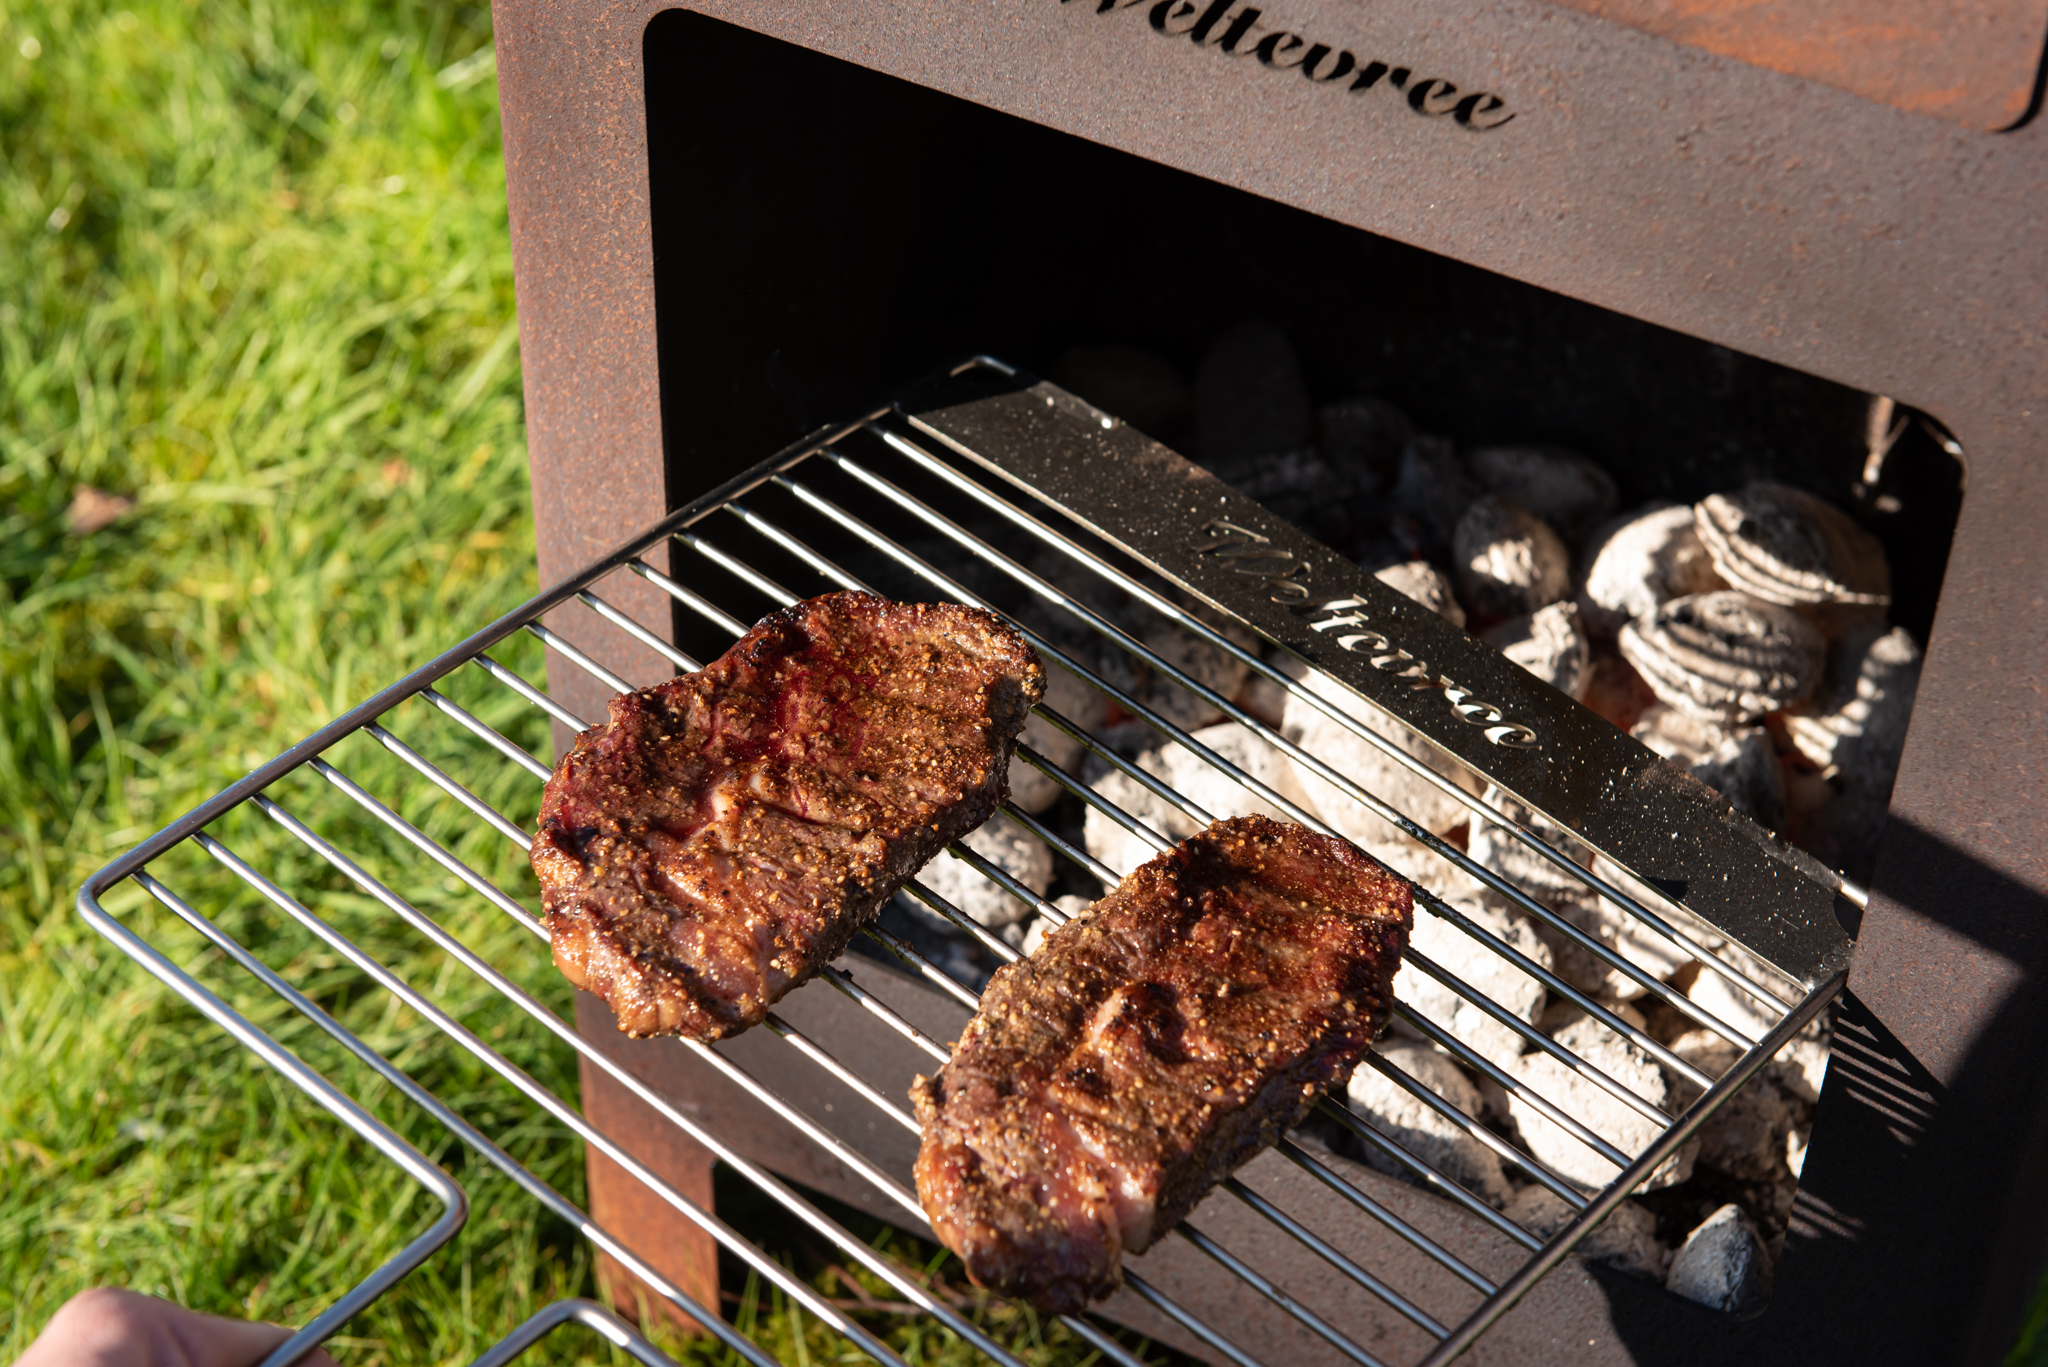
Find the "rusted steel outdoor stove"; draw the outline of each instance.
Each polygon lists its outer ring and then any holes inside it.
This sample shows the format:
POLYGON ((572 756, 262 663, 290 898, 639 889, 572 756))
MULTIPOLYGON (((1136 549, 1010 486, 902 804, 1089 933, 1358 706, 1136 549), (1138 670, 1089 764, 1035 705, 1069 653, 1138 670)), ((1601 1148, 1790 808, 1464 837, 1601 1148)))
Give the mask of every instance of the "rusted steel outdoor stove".
MULTIPOLYGON (((1477 1342, 1475 1362, 1991 1361, 2002 1353, 2048 1245, 2047 1013, 2048 921, 2048 553, 2048 153, 2036 113, 2048 6, 1836 14, 1794 4, 1678 17, 1650 6, 1534 0, 1271 0, 781 5, 495 0, 542 583, 552 583, 822 422, 852 418, 962 355, 986 352, 1043 372, 1074 342, 1132 340, 1192 366, 1209 339, 1246 317, 1277 321, 1341 387, 1370 355, 1378 387, 1458 439, 1569 438, 1641 489, 1741 483, 1746 449, 1860 423, 1862 395, 1885 395, 1935 418, 1966 452, 1968 485, 1943 574, 1946 511, 1892 535, 1899 601, 1934 605, 1924 674, 1866 912, 1840 902, 1855 950, 1801 1191, 1769 1308, 1740 1323, 1631 1280, 1567 1265, 1477 1342)), ((848 1169, 684 1052, 626 1043, 586 999, 583 1034, 742 1152, 796 1181, 909 1224, 848 1169)), ((593 1152, 592 1215, 704 1304, 717 1304, 711 1242, 593 1152)), ((584 1112, 684 1194, 710 1204, 709 1155, 586 1062, 584 1112)), ((571 603, 548 623, 622 675, 657 677, 671 666, 571 603)), ((851 1006, 807 1027, 843 1058, 917 1053, 851 1006)), ((697 653, 690 616, 651 582, 620 576, 607 597, 697 653)), ((1173 1292, 1233 1333, 1231 1278, 1197 1258, 1173 1292)), ((603 715, 604 687, 557 654, 550 691, 579 717, 603 715)), ((764 1051, 755 1072, 812 1115, 851 1093, 782 1074, 764 1051)), ((904 985, 897 1006, 943 1039, 963 1016, 938 994, 904 985)), ((1218 1355, 1157 1319, 1142 1322, 1181 1345, 1218 1355)))

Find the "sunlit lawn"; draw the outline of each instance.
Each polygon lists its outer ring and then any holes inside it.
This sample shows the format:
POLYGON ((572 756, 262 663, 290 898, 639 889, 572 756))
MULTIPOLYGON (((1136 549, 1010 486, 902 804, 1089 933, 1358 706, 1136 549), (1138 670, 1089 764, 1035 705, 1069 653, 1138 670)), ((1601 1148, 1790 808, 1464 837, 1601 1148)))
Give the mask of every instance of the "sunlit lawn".
MULTIPOLYGON (((405 1177, 83 926, 71 898, 94 867, 534 589, 511 271, 487 11, 450 4, 143 3, 0 7, 0 1051, 0 1361, 14 1358, 64 1298, 93 1283, 126 1284, 216 1312, 302 1322, 425 1227, 436 1207, 405 1177)), ((352 1325, 335 1350, 347 1364, 465 1362, 545 1302, 597 1290, 581 1240, 129 884, 111 900, 125 920, 462 1179, 475 1211, 458 1240, 352 1325)), ((583 1153, 573 1138, 310 936, 293 932, 192 849, 163 861, 167 881, 340 1019, 580 1203, 583 1153)), ((216 830, 254 863, 291 870, 341 925, 558 1095, 576 1097, 573 1060, 502 1001, 245 809, 216 830)), ((523 930, 478 911, 451 882, 414 895, 559 1012, 568 992, 523 930)), ((785 1362, 839 1361, 852 1351, 814 1322, 737 1286, 728 1308, 785 1362)), ((516 847, 424 807, 421 823, 506 887, 531 890, 516 847)), ((449 688, 536 754, 549 751, 542 717, 500 690, 449 688)), ((882 1313, 873 1320, 912 1362, 965 1361, 968 1350, 931 1324, 882 1313)), ((981 1317, 1035 1358, 1079 1361, 1073 1338, 996 1306, 981 1317)), ((754 1232, 837 1298, 861 1298, 762 1215, 754 1232)), ((294 779, 288 800, 311 820, 341 819, 333 792, 294 779)), ((356 741, 337 753, 365 782, 391 777, 389 756, 356 741)), ((510 768, 489 799, 530 818, 531 782, 510 768)), ((597 1356, 594 1339, 566 1329, 542 1353, 597 1356)), ((537 679, 537 649, 512 641, 498 658, 537 679)))

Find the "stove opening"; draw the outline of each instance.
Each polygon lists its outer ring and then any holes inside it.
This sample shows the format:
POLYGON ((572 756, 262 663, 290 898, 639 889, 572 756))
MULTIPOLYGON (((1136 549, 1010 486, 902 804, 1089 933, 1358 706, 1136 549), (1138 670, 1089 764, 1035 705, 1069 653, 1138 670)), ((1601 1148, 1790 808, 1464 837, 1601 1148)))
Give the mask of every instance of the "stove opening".
MULTIPOLYGON (((979 352, 1027 367, 1164 442, 1492 643, 1721 791, 1736 807, 1857 881, 1868 879, 1963 490, 1962 451, 1936 419, 1838 384, 1587 304, 705 17, 669 11, 651 21, 645 43, 654 256, 669 505, 678 506, 822 423, 859 414, 918 377, 979 352)), ((1689 1235, 1738 1221, 1771 1250, 1790 1212, 1826 1048, 1812 1042, 1770 1070, 1686 1179, 1633 1198, 1603 1257, 1661 1281, 1689 1235)), ((1662 1003, 1635 1005, 1647 1031, 1677 1049, 1692 1023, 1662 1003)), ((1049 795, 1044 822, 1080 846, 1090 837, 1079 803, 1049 795)), ((724 648, 699 619, 678 612, 679 639, 701 659, 724 648)), ((1100 896, 1090 881, 1053 872, 1044 896, 1100 896)), ((1541 1010, 1544 1030, 1572 1031, 1578 1010, 1558 999, 1541 1010)), ((1696 965, 1674 967, 1669 984, 1691 993, 1696 965)), ((899 934, 940 934, 903 913, 899 934)), ((982 953, 966 938, 929 956, 982 953)), ((1490 1123, 1516 1124, 1504 1102, 1490 1123)))

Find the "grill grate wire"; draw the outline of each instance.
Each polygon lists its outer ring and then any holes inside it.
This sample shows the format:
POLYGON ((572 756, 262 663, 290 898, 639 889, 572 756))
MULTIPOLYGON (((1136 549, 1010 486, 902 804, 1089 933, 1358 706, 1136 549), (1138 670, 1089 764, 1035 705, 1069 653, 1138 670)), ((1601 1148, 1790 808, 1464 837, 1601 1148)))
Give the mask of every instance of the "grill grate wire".
MULTIPOLYGON (((1460 1352, 1827 1003, 1840 978, 1806 991, 1753 960, 1716 955, 1684 909, 1645 884, 1640 897, 1436 770, 1187 608, 1091 532, 1063 529, 930 450, 883 412, 778 457, 382 692, 95 875, 79 898, 93 925, 426 1186, 446 1207, 436 1224, 265 1361, 265 1367, 291 1363, 452 1237, 466 1211, 461 1188, 335 1087, 169 961, 100 905, 106 889, 128 878, 549 1210, 756 1367, 777 1360, 693 1300, 426 1088, 349 1031, 147 867, 186 840, 683 1216, 766 1281, 881 1364, 900 1361, 877 1337, 719 1219, 672 1188, 583 1116, 206 828, 245 801, 358 890, 753 1184, 800 1223, 997 1363, 1017 1361, 941 1297, 578 1035, 577 1030, 270 791, 295 771, 315 775, 420 859, 419 876, 450 878, 545 942, 534 912, 325 755, 346 735, 362 733, 480 826, 524 849, 532 835, 401 735, 438 714, 466 744, 463 765, 508 764, 539 786, 550 767, 436 686, 472 670, 558 725, 581 731, 586 720, 490 656, 489 647, 522 629, 611 692, 635 686, 540 618, 573 598, 598 621, 684 671, 699 661, 597 592, 606 580, 628 573, 660 590, 697 634, 741 635, 758 611, 732 610, 747 593, 778 607, 806 597, 779 579, 803 572, 825 588, 875 588, 877 572, 1012 617, 1051 668, 1062 669, 1244 792, 1316 831, 1332 827, 1065 648, 1077 629, 1173 684, 1687 1018, 1738 1047, 1742 1058, 1716 1079, 1419 884, 1415 903, 1702 1091, 1681 1116, 1632 1089, 1418 951, 1403 961, 1660 1129, 1657 1141, 1632 1155, 1405 1000, 1395 1010, 1409 1027, 1538 1112, 1614 1168, 1615 1180, 1590 1194, 1374 1051, 1364 1064, 1565 1204, 1574 1219, 1547 1241, 1526 1229, 1332 1096, 1316 1112, 1532 1256, 1499 1282, 1360 1188, 1291 1136, 1275 1150, 1352 1212, 1404 1239, 1479 1300, 1446 1317, 1363 1266, 1238 1176, 1217 1189, 1427 1335, 1431 1365, 1460 1352), (1284 736, 1275 726, 1201 682, 1091 604, 1091 583, 1224 655, 1358 736, 1754 1002, 1774 1023, 1761 1040, 1715 1014, 1284 736), (673 555, 667 572, 643 558, 663 539, 673 555), (1039 556, 1028 563, 997 545, 996 532, 1039 556), (880 516, 918 536, 889 536, 873 525, 880 516), (880 472, 890 462, 928 498, 880 472)), ((690 1051, 873 1187, 916 1230, 924 1223, 914 1192, 719 1050, 689 1042, 690 1051)), ((1362 1367, 1389 1366, 1192 1220, 1174 1232, 1310 1334, 1362 1367)), ((790 1046, 790 1065, 821 1068, 887 1120, 916 1133, 897 1078, 894 1097, 777 1013, 765 1028, 790 1046)), ((666 1359, 598 1306, 567 1300, 543 1310, 478 1360, 497 1367, 563 1322, 585 1323, 650 1365, 666 1359)), ((1200 827, 1214 815, 1102 738, 1042 703, 1037 714, 1094 759, 1200 827)), ((1156 851, 1176 842, 1028 744, 1016 759, 1156 851)), ((1256 1356, 1130 1269, 1128 1288, 1222 1360, 1259 1367, 1256 1356)), ((937 1063, 948 1050, 864 986, 843 959, 819 978, 937 1063)), ((977 990, 879 924, 862 935, 921 981, 971 1011, 977 990)), ((1011 801, 1002 810, 1064 862, 1109 886, 1122 874, 1011 801)), ((917 880, 905 893, 1002 963, 1019 951, 917 880)), ((946 853, 1056 925, 1067 919, 1056 905, 962 843, 946 853)), ((1089 1317, 1062 1321, 1118 1367, 1139 1367, 1139 1359, 1089 1317)))

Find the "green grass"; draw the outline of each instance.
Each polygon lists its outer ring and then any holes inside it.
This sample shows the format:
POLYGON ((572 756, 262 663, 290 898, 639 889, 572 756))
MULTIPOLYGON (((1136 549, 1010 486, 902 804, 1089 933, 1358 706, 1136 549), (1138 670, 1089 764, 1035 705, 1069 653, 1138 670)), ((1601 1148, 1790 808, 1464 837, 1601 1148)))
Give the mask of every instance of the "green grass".
MULTIPOLYGON (((95 867, 534 588, 509 249, 487 13, 480 5, 212 0, 16 5, 0 0, 0 1063, 0 1361, 17 1356, 64 1298, 93 1283, 127 1284, 208 1311, 301 1322, 427 1225, 436 1212, 410 1181, 80 923, 70 903, 95 867), (135 501, 111 526, 82 535, 67 520, 80 485, 135 501)), ((346 1364, 462 1363, 548 1299, 596 1291, 586 1246, 132 885, 109 899, 123 919, 462 1178, 475 1208, 464 1234, 348 1330, 335 1349, 346 1364)), ((164 880, 573 1199, 581 1200, 583 1155, 574 1138, 189 846, 159 861, 164 880)), ((217 833, 561 1096, 576 1096, 573 1060, 529 1021, 247 809, 217 824, 217 833)), ((281 799, 316 826, 344 831, 365 860, 557 1011, 567 1010, 567 989, 523 931, 418 863, 316 779, 286 782, 281 799)), ((502 885, 531 896, 523 857, 356 738, 336 761, 502 885)), ((477 771, 448 728, 411 709, 395 725, 517 819, 531 818, 536 786, 513 770, 477 771)), ((738 1317, 789 1363, 850 1360, 846 1344, 772 1297, 742 1294, 738 1317)), ((856 1285, 762 1214, 753 1224, 770 1247, 839 1299, 888 1299, 879 1282, 856 1285)), ((549 743, 539 716, 478 677, 449 690, 538 754, 549 743)), ((1083 1359, 1074 1339, 1022 1312, 982 1305, 975 1315, 1040 1361, 1083 1359)), ((867 1317, 916 1364, 965 1361, 964 1346, 930 1324, 878 1311, 867 1317)), ((512 641, 498 658, 537 679, 538 648, 512 641)), ((590 1338, 567 1332, 543 1352, 596 1361, 590 1338)), ((931 1249, 875 1229, 917 1262, 931 1249)), ((701 1344, 676 1350, 708 1364, 725 1356, 701 1344)))

